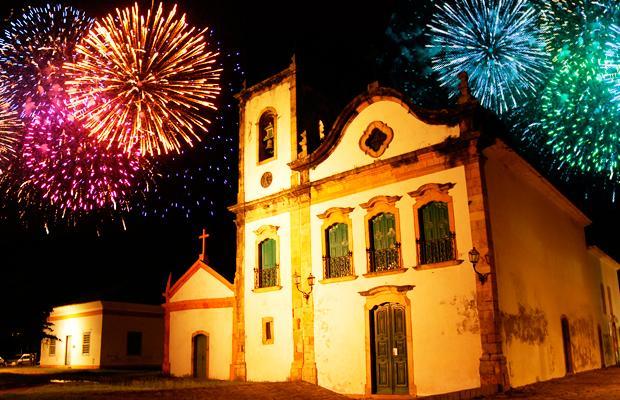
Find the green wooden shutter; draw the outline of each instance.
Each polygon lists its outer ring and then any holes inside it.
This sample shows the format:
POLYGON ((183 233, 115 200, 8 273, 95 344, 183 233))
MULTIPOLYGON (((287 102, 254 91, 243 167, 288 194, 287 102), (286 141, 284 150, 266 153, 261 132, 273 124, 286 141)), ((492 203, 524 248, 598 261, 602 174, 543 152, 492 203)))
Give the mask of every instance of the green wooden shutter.
POLYGON ((373 218, 371 223, 373 246, 374 250, 380 250, 395 247, 396 239, 396 235, 395 216, 390 213, 382 213, 373 218))
POLYGON ((420 234, 421 244, 419 248, 420 254, 420 261, 423 263, 435 263, 449 260, 455 257, 450 227, 448 207, 447 203, 443 202, 431 202, 419 209, 420 225, 420 234))
POLYGON ((422 221, 421 239, 427 241, 432 241, 449 237, 450 231, 449 216, 447 204, 443 202, 431 202, 421 208, 421 223, 422 221))
POLYGON ((332 226, 328 229, 328 237, 329 257, 339 257, 348 255, 348 226, 343 223, 339 223, 332 226))
POLYGON ((261 249, 261 269, 274 268, 276 265, 276 241, 273 239, 267 239, 260 243, 261 249))
POLYGON ((394 248, 396 243, 396 234, 395 215, 389 213, 384 214, 386 223, 385 221, 386 236, 387 240, 386 241, 386 248, 394 248))

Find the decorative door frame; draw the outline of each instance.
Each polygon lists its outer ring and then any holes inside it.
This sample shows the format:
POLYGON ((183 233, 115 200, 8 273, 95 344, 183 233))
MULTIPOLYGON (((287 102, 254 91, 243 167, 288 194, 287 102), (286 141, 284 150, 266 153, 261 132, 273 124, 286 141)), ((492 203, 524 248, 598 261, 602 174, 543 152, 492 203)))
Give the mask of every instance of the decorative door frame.
POLYGON ((371 335, 370 322, 371 324, 370 314, 373 308, 384 303, 397 303, 405 307, 406 313, 406 332, 407 354, 407 368, 409 395, 416 396, 416 387, 414 381, 413 349, 412 338, 411 307, 411 303, 407 296, 407 292, 413 289, 414 285, 384 285, 360 292, 358 293, 366 298, 366 302, 364 306, 366 369, 366 375, 365 394, 368 396, 373 395, 372 390, 372 351, 373 341, 371 335))

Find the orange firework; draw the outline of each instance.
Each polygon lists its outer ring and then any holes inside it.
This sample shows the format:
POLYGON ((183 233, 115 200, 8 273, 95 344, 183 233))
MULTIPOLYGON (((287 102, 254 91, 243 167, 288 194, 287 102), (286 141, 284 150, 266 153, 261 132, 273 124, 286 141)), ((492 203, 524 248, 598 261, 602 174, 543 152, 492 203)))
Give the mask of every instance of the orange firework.
POLYGON ((22 127, 22 123, 17 112, 11 110, 8 103, 4 100, 0 100, 0 175, 4 172, 4 167, 16 153, 15 149, 19 141, 19 137, 22 127))
POLYGON ((205 36, 207 30, 197 31, 186 23, 184 14, 178 18, 176 5, 166 16, 161 3, 142 16, 136 2, 133 7, 117 11, 97 22, 76 48, 76 61, 64 65, 68 78, 66 85, 70 98, 70 107, 87 128, 110 146, 121 148, 124 152, 132 152, 138 145, 142 154, 157 155, 172 152, 180 152, 183 143, 192 145, 193 141, 200 139, 197 130, 206 131, 210 122, 204 111, 216 109, 215 100, 220 91, 219 80, 221 71, 216 64, 217 52, 210 51, 205 36))

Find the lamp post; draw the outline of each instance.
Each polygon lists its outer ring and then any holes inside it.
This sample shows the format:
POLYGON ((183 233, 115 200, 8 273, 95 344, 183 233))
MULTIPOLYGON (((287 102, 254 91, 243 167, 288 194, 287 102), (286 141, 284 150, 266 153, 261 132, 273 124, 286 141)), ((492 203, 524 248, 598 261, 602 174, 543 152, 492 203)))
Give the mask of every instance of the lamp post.
POLYGON ((306 292, 300 289, 301 280, 301 276, 297 273, 295 273, 294 276, 294 280, 297 290, 301 293, 302 293, 307 303, 313 289, 315 277, 310 273, 307 279, 308 285, 310 289, 308 292, 306 292))
POLYGON ((483 284, 485 283, 490 273, 482 273, 477 270, 476 266, 479 261, 480 255, 480 254, 474 246, 469 252, 469 260, 473 267, 474 271, 477 275, 478 278, 482 285, 483 284))

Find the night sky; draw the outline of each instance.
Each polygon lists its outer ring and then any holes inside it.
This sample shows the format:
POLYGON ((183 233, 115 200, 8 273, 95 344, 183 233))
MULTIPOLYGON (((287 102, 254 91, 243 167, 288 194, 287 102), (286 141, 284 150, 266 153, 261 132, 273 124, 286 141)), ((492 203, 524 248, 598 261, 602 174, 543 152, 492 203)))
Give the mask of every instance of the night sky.
MULTIPOLYGON (((191 168, 232 167, 232 173, 220 173, 233 183, 225 186, 221 180, 207 184, 193 183, 197 196, 208 196, 211 205, 193 210, 189 219, 180 213, 170 213, 167 217, 132 215, 126 219, 127 231, 119 223, 99 224, 85 223, 72 228, 59 223, 47 233, 37 221, 28 223, 16 218, 9 205, 0 219, 0 355, 7 356, 27 348, 18 344, 29 340, 15 340, 15 333, 28 337, 37 325, 37 317, 55 305, 102 299, 160 304, 168 273, 177 279, 196 259, 200 250, 199 233, 204 226, 209 231, 208 252, 212 266, 232 281, 235 261, 235 236, 233 215, 225 209, 236 202, 236 181, 237 111, 229 92, 221 102, 232 105, 222 113, 221 128, 214 129, 207 141, 214 144, 215 151, 187 155, 178 165, 191 168), (221 158, 223 153, 231 155, 227 161, 221 158)), ((386 72, 377 66, 376 60, 391 51, 386 43, 385 32, 397 1, 374 2, 371 7, 361 2, 315 1, 305 3, 185 0, 178 2, 179 8, 188 14, 189 23, 200 27, 211 26, 223 50, 237 55, 245 76, 236 73, 226 77, 231 92, 240 89, 243 77, 251 85, 287 67, 294 52, 310 84, 325 95, 336 112, 374 80, 387 81, 386 72)), ((595 220, 596 228, 590 235, 607 251, 617 252, 617 236, 612 229, 618 220, 618 210, 608 191, 592 192, 586 200, 582 185, 560 183, 561 188, 595 220)), ((66 1, 62 3, 80 8, 95 18, 101 16, 117 7, 131 6, 132 1, 66 1)), ((37 5, 41 2, 4 1, 0 7, 2 20, 11 17, 11 6, 18 11, 24 4, 37 5)), ((38 351, 35 340, 32 351, 38 351)), ((146 8, 151 2, 141 2, 146 8)))
MULTIPOLYGON (((10 206, 4 208, 0 223, 0 356, 11 357, 15 353, 28 350, 28 342, 37 352, 37 342, 28 337, 36 335, 38 316, 55 305, 101 299, 161 304, 165 282, 170 271, 176 279, 195 261, 200 250, 199 233, 204 226, 209 230, 208 251, 211 264, 232 282, 234 273, 235 239, 233 215, 225 209, 236 202, 236 151, 238 134, 236 102, 229 92, 220 105, 230 104, 231 108, 222 112, 224 129, 214 127, 206 141, 215 145, 216 151, 185 155, 178 168, 232 167, 231 185, 223 185, 221 179, 211 184, 194 183, 196 196, 207 196, 209 203, 204 207, 193 209, 189 220, 181 213, 170 212, 166 217, 133 215, 126 218, 127 230, 119 223, 96 224, 89 221, 73 227, 57 222, 48 235, 38 218, 19 220, 10 206), (222 153, 232 154, 233 160, 221 160, 222 153)), ((230 53, 241 66, 244 74, 226 74, 233 92, 240 90, 243 77, 251 85, 287 67, 293 54, 318 78, 315 86, 333 94, 334 100, 342 104, 361 91, 368 82, 377 79, 374 63, 375 55, 382 46, 383 34, 391 13, 391 2, 369 8, 350 2, 314 1, 294 10, 290 2, 196 1, 178 1, 179 8, 188 14, 189 24, 211 27, 224 52, 230 53)), ((133 5, 132 1, 66 1, 61 4, 80 8, 93 17, 102 16, 116 8, 133 5)), ((41 5, 45 2, 2 2, 0 12, 4 22, 24 5, 41 5)), ((173 188, 162 192, 164 196, 177 189, 173 188)), ((174 173, 175 164, 167 170, 174 173)), ((148 8, 149 1, 140 4, 148 8)))

